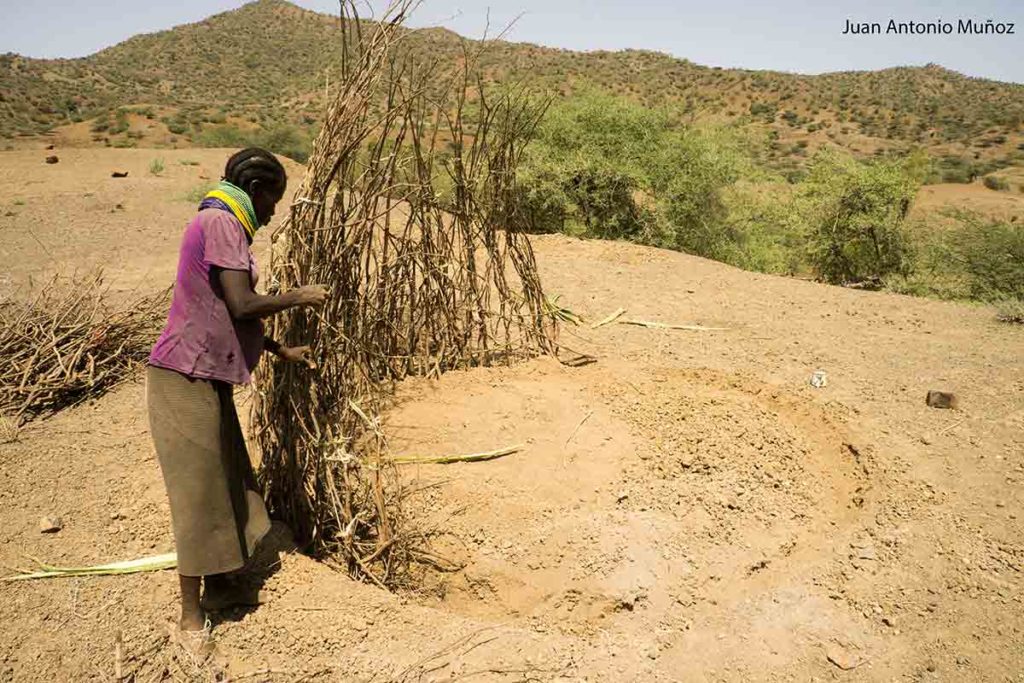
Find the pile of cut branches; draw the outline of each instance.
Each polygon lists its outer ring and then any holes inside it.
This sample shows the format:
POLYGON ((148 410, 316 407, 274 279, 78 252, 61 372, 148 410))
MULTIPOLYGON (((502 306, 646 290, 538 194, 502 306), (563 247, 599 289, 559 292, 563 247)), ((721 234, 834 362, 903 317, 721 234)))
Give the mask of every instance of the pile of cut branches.
POLYGON ((257 378, 252 432, 262 454, 261 478, 269 505, 312 550, 361 578, 389 587, 400 583, 411 563, 435 561, 421 544, 424 532, 404 523, 401 491, 378 419, 395 381, 410 375, 437 375, 453 368, 494 363, 555 351, 555 321, 548 311, 517 199, 516 167, 548 103, 514 87, 489 93, 475 76, 479 54, 467 48, 457 63, 441 65, 403 51, 403 20, 416 3, 412 0, 395 0, 378 23, 360 23, 351 2, 343 2, 343 70, 336 97, 319 135, 286 223, 273 238, 270 279, 286 289, 316 282, 328 286, 331 295, 322 310, 295 309, 274 319, 271 335, 289 345, 312 344, 317 371, 281 363, 264 363, 257 378))
POLYGON ((41 286, 27 299, 8 298, 0 302, 0 411, 17 427, 34 418, 47 415, 98 396, 129 377, 147 357, 167 315, 167 293, 146 297, 125 308, 111 309, 101 270, 82 277, 65 278, 56 276, 41 286))

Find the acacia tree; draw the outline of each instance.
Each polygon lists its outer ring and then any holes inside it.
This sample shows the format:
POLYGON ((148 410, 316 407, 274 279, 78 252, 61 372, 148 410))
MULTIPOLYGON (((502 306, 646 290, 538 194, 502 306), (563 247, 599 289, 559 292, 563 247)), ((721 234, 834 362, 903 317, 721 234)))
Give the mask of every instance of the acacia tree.
POLYGON ((720 259, 729 236, 723 225, 725 213, 720 191, 738 177, 738 148, 720 132, 694 129, 675 120, 669 110, 647 108, 625 99, 590 90, 551 107, 519 170, 521 202, 535 232, 563 231, 586 237, 625 239, 720 259))
POLYGON ((829 283, 852 283, 881 280, 887 276, 907 273, 911 267, 904 223, 911 203, 921 182, 901 161, 879 160, 863 163, 824 149, 814 159, 801 192, 809 227, 809 258, 817 275, 829 283))

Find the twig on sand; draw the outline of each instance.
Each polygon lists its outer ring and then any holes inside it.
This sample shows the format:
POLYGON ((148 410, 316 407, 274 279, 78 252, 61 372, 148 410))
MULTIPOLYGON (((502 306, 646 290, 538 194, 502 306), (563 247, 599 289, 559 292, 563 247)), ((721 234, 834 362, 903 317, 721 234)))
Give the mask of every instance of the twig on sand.
POLYGON ((280 676, 298 676, 295 682, 304 681, 331 671, 335 667, 326 667, 321 669, 311 672, 265 668, 237 675, 224 680, 223 683, 233 683, 237 681, 247 680, 260 677, 277 675, 280 676))
POLYGON ((618 324, 633 325, 649 328, 670 329, 693 331, 723 331, 728 330, 731 328, 715 327, 708 327, 697 325, 688 325, 670 324, 657 322, 638 320, 622 320, 618 324))
POLYGON ((964 418, 944 428, 938 432, 937 436, 941 436, 961 425, 965 422, 967 418, 964 418))
POLYGON ((492 451, 465 455, 439 456, 434 457, 404 456, 394 457, 393 461, 398 464, 448 464, 460 462, 474 462, 485 461, 494 459, 515 453, 523 449, 525 445, 518 445, 492 451))
POLYGON ((576 435, 579 431, 585 422, 592 416, 594 412, 593 410, 589 410, 585 416, 578 423, 573 431, 570 435, 566 440, 565 445, 567 446, 570 442, 576 435))
POLYGON ((123 671, 123 636, 121 631, 119 630, 116 635, 115 640, 114 662, 115 676, 115 682, 120 683, 124 680, 123 671))
POLYGON ((528 681, 542 680, 535 676, 541 674, 552 674, 561 672, 563 669, 542 669, 534 667, 517 669, 515 668, 489 668, 471 671, 460 675, 450 679, 452 683, 488 674, 505 675, 516 675, 522 677, 517 680, 528 681))
POLYGON ((418 678, 425 674, 440 668, 445 664, 444 658, 457 652, 461 656, 483 645, 497 640, 498 636, 496 635, 478 640, 476 638, 487 632, 492 631, 500 627, 500 625, 482 628, 456 640, 433 654, 424 657, 405 669, 393 681, 404 681, 409 680, 412 674, 419 674, 418 678), (435 664, 439 661, 443 662, 439 665, 435 664), (461 649, 467 645, 467 649, 461 649))
POLYGON ((592 329, 597 329, 613 322, 623 315, 626 311, 626 309, 621 307, 614 312, 600 321, 592 325, 592 329))

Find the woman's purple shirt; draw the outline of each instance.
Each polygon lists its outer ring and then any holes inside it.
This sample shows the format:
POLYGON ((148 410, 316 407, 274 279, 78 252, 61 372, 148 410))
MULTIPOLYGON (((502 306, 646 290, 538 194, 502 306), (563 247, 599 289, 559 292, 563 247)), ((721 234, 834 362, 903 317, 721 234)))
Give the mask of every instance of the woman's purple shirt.
POLYGON ((187 226, 181 244, 175 288, 166 327, 154 347, 149 360, 151 365, 169 369, 197 378, 218 380, 237 385, 247 384, 264 348, 264 329, 261 320, 236 320, 231 317, 219 280, 214 275, 214 268, 249 272, 251 286, 255 288, 258 278, 258 271, 241 223, 230 213, 219 209, 203 209, 187 226))

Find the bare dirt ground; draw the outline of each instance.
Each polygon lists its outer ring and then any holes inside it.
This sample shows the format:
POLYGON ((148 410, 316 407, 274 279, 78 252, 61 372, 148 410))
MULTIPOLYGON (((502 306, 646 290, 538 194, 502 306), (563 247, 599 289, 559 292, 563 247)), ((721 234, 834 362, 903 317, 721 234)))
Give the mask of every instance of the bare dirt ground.
POLYGON ((980 180, 970 184, 939 184, 922 187, 915 203, 913 215, 919 217, 925 214, 940 213, 947 210, 966 210, 999 220, 1021 220, 1024 216, 1024 190, 1019 189, 1024 187, 1020 177, 1020 169, 1015 166, 1001 173, 999 177, 1005 178, 1010 185, 1009 189, 1002 191, 990 190, 980 180))
MULTIPOLYGON (((266 586, 273 600, 259 608, 219 616, 214 630, 235 681, 464 681, 1024 681, 1024 328, 997 323, 991 310, 747 273, 703 259, 620 243, 584 242, 554 235, 533 240, 547 291, 592 322, 623 306, 628 318, 729 328, 703 333, 621 326, 565 328, 561 341, 573 351, 596 356, 595 364, 573 369, 550 359, 405 383, 385 425, 395 452, 412 455, 467 453, 524 443, 522 452, 492 462, 405 467, 406 476, 428 485, 413 510, 419 522, 451 529, 440 548, 466 569, 432 578, 419 591, 396 595, 354 582, 280 544, 266 586), (957 411, 930 409, 923 400, 928 389, 954 390, 962 400, 957 411), (828 387, 813 389, 807 379, 818 368, 828 373, 828 387)), ((39 150, 0 153, 0 296, 57 267, 105 265, 116 291, 164 287, 174 275, 178 236, 195 204, 185 197, 219 174, 226 150, 56 150, 62 162, 48 167, 39 150), (161 177, 147 172, 157 156, 166 162, 161 177), (110 179, 111 170, 130 170, 128 179, 110 179)), ((173 550, 166 498, 149 439, 141 382, 133 382, 95 402, 29 426, 15 443, 0 444, 0 566, 25 566, 29 555, 62 565, 92 564, 173 550), (37 524, 46 513, 63 517, 63 531, 43 535, 37 524)), ((114 641, 121 637, 124 680, 188 680, 201 674, 168 653, 165 625, 176 613, 176 575, 163 572, 131 576, 0 584, 0 681, 114 680, 118 667, 114 641)))

